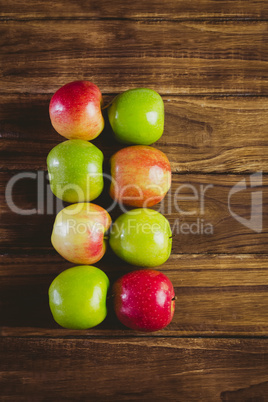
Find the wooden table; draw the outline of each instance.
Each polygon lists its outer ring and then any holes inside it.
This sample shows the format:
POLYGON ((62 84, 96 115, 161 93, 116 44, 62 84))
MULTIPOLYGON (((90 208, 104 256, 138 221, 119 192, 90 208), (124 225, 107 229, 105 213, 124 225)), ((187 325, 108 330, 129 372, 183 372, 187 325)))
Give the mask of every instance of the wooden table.
MULTIPOLYGON (((1 4, 1 73, 0 77, 1 197, 0 338, 0 401, 7 401, 213 401, 267 401, 268 389, 267 335, 268 223, 267 203, 268 199, 268 127, 267 32, 268 4, 266 0, 245 1, 181 0, 123 1, 37 1, 7 0, 1 4), (46 157, 51 148, 63 140, 52 128, 48 115, 48 107, 51 96, 61 85, 76 79, 88 79, 100 86, 106 104, 118 93, 130 88, 151 87, 163 96, 166 114, 164 136, 154 145, 167 154, 172 165, 173 179, 171 192, 162 209, 175 231, 172 256, 160 269, 169 276, 175 287, 177 301, 174 319, 166 329, 148 335, 125 329, 115 318, 111 310, 103 324, 88 331, 65 330, 54 323, 48 307, 47 290, 53 278, 63 270, 73 265, 63 260, 51 247, 50 237, 55 211, 43 211, 38 197, 45 188, 45 198, 49 193, 46 176, 42 172, 46 170, 46 157), (5 190, 11 179, 21 172, 28 172, 28 178, 22 178, 14 185, 12 194, 5 199, 5 190), (15 206, 24 210, 38 208, 32 215, 22 215, 10 210, 11 197, 15 206), (202 232, 201 223, 211 225, 213 233, 202 232), (251 196, 254 216, 250 222, 251 196), (259 215, 262 200, 263 214, 259 215)), ((110 252, 96 265, 107 273, 111 281, 133 268, 115 259, 110 252)), ((111 137, 111 131, 107 122, 104 132, 93 142, 103 150, 106 160, 120 147, 111 137)), ((96 202, 105 207, 111 203, 106 190, 96 202)), ((111 211, 114 219, 119 211, 111 211)))

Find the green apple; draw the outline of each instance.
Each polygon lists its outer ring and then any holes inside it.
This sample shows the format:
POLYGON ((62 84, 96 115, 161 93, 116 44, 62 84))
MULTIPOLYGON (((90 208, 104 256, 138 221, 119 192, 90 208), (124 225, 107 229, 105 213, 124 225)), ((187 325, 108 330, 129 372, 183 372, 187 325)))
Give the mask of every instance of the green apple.
POLYGON ((110 235, 109 242, 112 249, 118 257, 133 265, 148 267, 158 266, 164 263, 170 256, 172 244, 172 232, 168 220, 160 213, 151 209, 145 208, 139 208, 122 214, 114 223, 110 235))
POLYGON ((103 154, 96 146, 89 142, 83 140, 78 139, 62 142, 53 148, 48 155, 47 160, 48 171, 51 189, 54 195, 63 200, 72 203, 84 201, 90 201, 98 197, 101 193, 103 189, 103 178, 102 174, 103 154))
POLYGON ((115 136, 118 141, 125 144, 132 144, 149 145, 155 142, 162 136, 164 128, 164 106, 163 101, 160 95, 152 89, 142 88, 136 88, 124 92, 115 97, 108 109, 108 117, 115 136))
POLYGON ((109 286, 109 280, 105 273, 99 269, 93 266, 77 266, 68 269, 59 274, 53 281, 49 288, 49 304, 54 320, 60 325, 65 328, 74 329, 87 329, 95 326, 101 323, 105 318, 107 314, 106 299, 107 293, 109 286))

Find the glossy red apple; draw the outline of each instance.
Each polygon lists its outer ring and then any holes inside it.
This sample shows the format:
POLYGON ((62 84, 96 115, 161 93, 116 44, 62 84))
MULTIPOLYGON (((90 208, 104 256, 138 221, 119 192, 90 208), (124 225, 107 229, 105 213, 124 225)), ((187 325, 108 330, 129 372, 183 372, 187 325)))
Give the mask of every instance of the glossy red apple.
POLYGON ((167 326, 171 321, 173 317, 175 308, 175 297, 173 285, 166 275, 158 271, 149 269, 130 272, 118 279, 113 286, 114 306, 115 311, 118 318, 124 325, 132 329, 147 332, 157 331, 167 326))
POLYGON ((51 122, 56 131, 63 136, 69 139, 76 139, 91 140, 95 138, 100 134, 104 127, 104 121, 101 110, 102 100, 102 95, 98 87, 93 83, 89 81, 74 81, 63 86, 54 94, 50 102, 49 111, 51 122))
POLYGON ((106 240, 104 237, 105 233, 109 228, 111 224, 111 218, 108 212, 98 205, 91 203, 78 203, 70 205, 59 212, 54 223, 51 239, 52 244, 58 253, 68 261, 78 264, 92 264, 100 260, 103 256, 106 250, 106 240))
POLYGON ((112 198, 127 205, 138 207, 149 207, 154 205, 161 201, 169 190, 171 183, 171 169, 169 161, 166 155, 158 149, 148 146, 140 145, 123 148, 111 157, 111 171, 112 181, 110 189, 110 194, 112 198))

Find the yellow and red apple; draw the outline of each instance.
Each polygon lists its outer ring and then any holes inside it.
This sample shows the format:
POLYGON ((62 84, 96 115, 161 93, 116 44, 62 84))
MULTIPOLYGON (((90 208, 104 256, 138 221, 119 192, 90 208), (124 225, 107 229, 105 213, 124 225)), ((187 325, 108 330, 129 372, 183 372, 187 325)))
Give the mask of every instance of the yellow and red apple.
POLYGON ((67 260, 74 263, 87 265, 92 264, 100 260, 103 256, 106 250, 106 240, 104 237, 105 233, 109 228, 112 222, 109 213, 101 207, 92 203, 77 203, 69 206, 60 211, 57 215, 54 223, 51 240, 53 246, 59 254, 67 260))
POLYGON ((110 194, 112 198, 127 205, 138 207, 149 207, 154 205, 161 201, 169 190, 171 183, 171 169, 169 161, 166 155, 158 149, 148 146, 138 145, 121 149, 111 157, 111 172, 112 180, 110 190, 110 194))
POLYGON ((97 137, 102 131, 104 127, 104 121, 101 110, 102 102, 102 95, 98 87, 93 83, 89 81, 75 81, 67 84, 58 89, 51 99, 49 107, 49 112, 52 125, 59 134, 69 139, 76 139, 91 140, 97 137))

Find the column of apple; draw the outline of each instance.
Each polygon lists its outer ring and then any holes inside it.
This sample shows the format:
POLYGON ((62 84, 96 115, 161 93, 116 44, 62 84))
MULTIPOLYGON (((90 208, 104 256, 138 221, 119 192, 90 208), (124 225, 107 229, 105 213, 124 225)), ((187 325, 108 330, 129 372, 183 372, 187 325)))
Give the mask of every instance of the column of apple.
MULTIPOLYGON (((172 244, 172 234, 168 220, 158 212, 148 208, 160 202, 165 196, 171 186, 171 169, 167 156, 162 152, 150 146, 162 136, 164 128, 164 105, 161 96, 153 90, 145 88, 137 88, 125 92, 117 96, 113 101, 108 110, 108 117, 116 139, 120 142, 131 146, 122 149, 111 157, 111 172, 112 180, 110 190, 110 196, 121 204, 140 208, 122 214, 114 223, 109 240, 111 248, 121 258, 131 264, 146 267, 154 267, 163 264, 170 256, 172 244)), ((161 329, 168 325, 173 318, 175 307, 175 296, 172 284, 166 276, 157 270, 147 269, 128 273, 118 280, 113 287, 115 312, 119 320, 125 325, 135 330, 151 332, 161 329)))
MULTIPOLYGON (((117 140, 129 144, 143 144, 124 148, 111 157, 111 181, 110 195, 120 203, 141 208, 130 211, 120 216, 113 225, 109 238, 110 246, 117 255, 131 264, 147 267, 162 265, 170 255, 172 242, 170 225, 164 216, 157 212, 148 208, 162 200, 170 187, 171 179, 171 171, 169 162, 165 154, 148 145, 160 138, 163 132, 164 122, 164 107, 162 99, 154 90, 140 88, 127 91, 115 98, 108 110, 109 120, 117 140)), ((99 149, 88 141, 99 135, 105 125, 101 111, 102 99, 101 93, 97 86, 87 81, 76 81, 63 86, 53 96, 50 103, 50 116, 53 127, 62 135, 69 139, 53 148, 47 158, 49 177, 52 192, 58 197, 73 204, 59 212, 55 221, 51 238, 54 248, 66 259, 77 264, 92 264, 100 260, 105 253, 106 245, 104 235, 111 225, 110 215, 100 206, 91 203, 103 190, 103 176, 102 172, 103 154, 99 149)), ((106 316, 106 297, 109 281, 106 275, 98 268, 86 265, 82 267, 75 267, 61 273, 52 283, 49 290, 50 307, 55 320, 62 326, 68 328, 89 328, 100 323, 106 316)), ((153 331, 163 328, 171 321, 174 311, 174 289, 169 279, 158 271, 152 270, 139 270, 138 277, 146 286, 141 286, 137 296, 132 275, 126 276, 114 284, 115 308, 118 318, 129 327, 146 331, 153 331), (132 310, 142 309, 143 313, 143 321, 139 322, 133 318, 122 315, 124 307, 120 300, 127 302, 124 294, 126 285, 132 289, 132 310), (165 295, 166 300, 159 309, 156 295, 159 290, 165 295), (141 289, 148 289, 148 282, 155 291, 141 297, 141 289), (145 296, 150 302, 145 306, 139 305, 145 296), (163 317, 156 322, 153 316, 163 317), (155 306, 154 315, 151 307, 155 306)))

